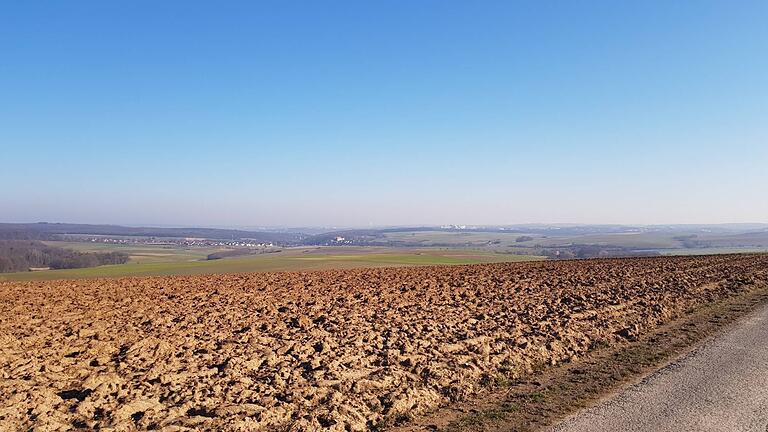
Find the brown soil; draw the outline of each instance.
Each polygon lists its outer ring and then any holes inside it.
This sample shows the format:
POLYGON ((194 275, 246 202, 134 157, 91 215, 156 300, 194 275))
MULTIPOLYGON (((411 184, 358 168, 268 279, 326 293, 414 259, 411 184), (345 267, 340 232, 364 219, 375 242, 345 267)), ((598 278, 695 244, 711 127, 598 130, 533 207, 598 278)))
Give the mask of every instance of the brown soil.
POLYGON ((559 364, 573 362, 603 346, 628 343, 713 302, 738 296, 768 280, 768 255, 731 255, 725 256, 626 259, 436 267, 94 280, 0 284, 0 424, 9 430, 106 429, 225 430, 365 430, 395 425, 444 405, 453 404, 559 364))

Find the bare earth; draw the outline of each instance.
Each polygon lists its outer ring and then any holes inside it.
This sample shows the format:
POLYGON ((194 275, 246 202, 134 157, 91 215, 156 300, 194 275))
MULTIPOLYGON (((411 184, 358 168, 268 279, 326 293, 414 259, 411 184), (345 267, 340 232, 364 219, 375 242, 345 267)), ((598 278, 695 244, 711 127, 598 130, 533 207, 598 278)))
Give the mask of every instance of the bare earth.
POLYGON ((479 393, 495 381, 523 376, 543 367, 574 359, 599 346, 624 343, 701 305, 736 294, 749 285, 768 281, 768 255, 732 255, 726 256, 627 259, 384 269, 38 282, 0 284, 0 424, 8 430, 62 430, 76 428, 110 430, 160 429, 165 430, 365 430, 405 422, 412 416, 479 393))
POLYGON ((765 432, 768 428, 768 343, 768 307, 764 306, 739 322, 726 333, 711 341, 685 358, 666 367, 645 380, 610 399, 569 419, 554 429, 553 432, 622 431, 650 431, 667 432, 680 431, 765 432))

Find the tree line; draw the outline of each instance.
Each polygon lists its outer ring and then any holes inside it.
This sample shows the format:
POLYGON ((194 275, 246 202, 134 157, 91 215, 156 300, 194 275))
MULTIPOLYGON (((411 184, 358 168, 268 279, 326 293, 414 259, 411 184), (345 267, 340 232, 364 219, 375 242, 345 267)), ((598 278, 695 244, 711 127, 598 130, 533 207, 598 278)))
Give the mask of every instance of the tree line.
POLYGON ((129 258, 127 254, 120 252, 96 253, 81 252, 47 245, 39 241, 21 240, 0 240, 0 273, 5 272, 27 271, 32 268, 47 268, 56 269, 83 268, 109 264, 122 264, 127 262, 129 258))

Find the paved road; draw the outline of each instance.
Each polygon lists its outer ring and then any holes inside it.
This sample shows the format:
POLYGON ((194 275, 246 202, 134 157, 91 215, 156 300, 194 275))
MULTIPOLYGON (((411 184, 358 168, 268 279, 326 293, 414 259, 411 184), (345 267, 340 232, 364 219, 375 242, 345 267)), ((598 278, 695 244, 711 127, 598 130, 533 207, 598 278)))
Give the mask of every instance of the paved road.
POLYGON ((655 373, 648 378, 593 408, 580 412, 553 429, 558 432, 635 431, 721 431, 725 432, 748 431, 768 432, 768 307, 764 307, 745 317, 724 333, 679 361, 655 373))

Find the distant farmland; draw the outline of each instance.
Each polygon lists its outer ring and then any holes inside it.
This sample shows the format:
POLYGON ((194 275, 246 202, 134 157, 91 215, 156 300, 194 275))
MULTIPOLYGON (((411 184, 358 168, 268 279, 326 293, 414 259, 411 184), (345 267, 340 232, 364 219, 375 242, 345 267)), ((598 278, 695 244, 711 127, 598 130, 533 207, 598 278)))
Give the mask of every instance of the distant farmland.
MULTIPOLYGON (((431 227, 360 229, 325 232, 309 229, 310 233, 266 232, 188 228, 184 229, 142 228, 96 225, 44 224, 0 224, 0 242, 18 238, 40 240, 51 246, 91 253, 120 252, 130 257, 127 264, 68 270, 50 270, 35 272, 0 273, 0 280, 38 280, 104 277, 178 275, 264 271, 294 271, 367 267, 469 264, 533 260, 665 255, 704 255, 708 254, 768 252, 768 225, 655 226, 647 227, 615 226, 592 226, 431 227)), ((11 270, 27 268, 17 266, 11 270)))
POLYGON ((451 265, 541 260, 545 257, 502 254, 485 251, 473 251, 457 249, 416 249, 333 247, 291 248, 272 253, 265 253, 214 260, 205 260, 205 256, 220 248, 174 248, 166 246, 128 246, 79 243, 74 245, 78 250, 91 251, 121 250, 130 254, 132 261, 127 264, 80 269, 0 274, 0 280, 41 280, 95 278, 111 278, 129 276, 185 275, 273 271, 294 271, 372 267, 435 265, 451 265))

